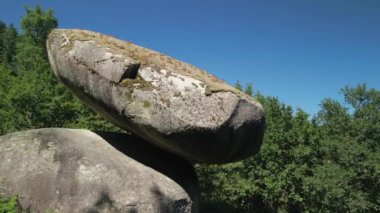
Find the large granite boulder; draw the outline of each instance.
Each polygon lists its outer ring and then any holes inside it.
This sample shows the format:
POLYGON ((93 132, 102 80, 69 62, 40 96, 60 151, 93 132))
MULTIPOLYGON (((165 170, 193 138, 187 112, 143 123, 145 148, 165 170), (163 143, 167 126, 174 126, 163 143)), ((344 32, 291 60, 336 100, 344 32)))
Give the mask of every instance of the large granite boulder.
POLYGON ((10 134, 0 137, 0 197, 4 198, 15 195, 19 195, 19 201, 22 208, 38 212, 54 211, 67 212, 198 212, 198 195, 197 180, 192 166, 183 159, 161 150, 145 142, 130 135, 103 133, 96 134, 88 130, 58 129, 51 128, 27 131, 10 134))
POLYGON ((76 95, 91 108, 113 123, 167 150, 197 162, 214 163, 222 163, 240 160, 248 157, 258 152, 262 142, 264 127, 264 116, 262 106, 249 96, 226 84, 209 74, 192 66, 151 50, 107 36, 93 32, 82 30, 74 30, 56 29, 48 36, 47 45, 49 59, 56 76, 76 95))

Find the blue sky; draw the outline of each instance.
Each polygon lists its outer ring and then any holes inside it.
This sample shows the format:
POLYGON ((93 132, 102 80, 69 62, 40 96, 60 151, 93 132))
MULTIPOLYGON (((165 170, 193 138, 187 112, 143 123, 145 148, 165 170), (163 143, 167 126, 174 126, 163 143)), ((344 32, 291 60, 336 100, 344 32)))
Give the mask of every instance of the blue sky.
POLYGON ((275 96, 285 103, 303 109, 312 115, 319 110, 319 104, 322 99, 328 97, 342 101, 339 89, 347 85, 354 86, 360 83, 366 83, 370 87, 380 90, 380 1, 376 0, 266 0, 235 0, 231 1, 213 0, 194 0, 190 1, 178 0, 107 0, 83 0, 79 1, 37 0, 22 1, 18 0, 10 0, 1 2, 0 13, 0 20, 17 25, 24 14, 23 4, 33 6, 38 3, 45 9, 49 8, 54 9, 60 28, 78 28, 91 30, 114 36, 163 53, 192 64, 209 72, 231 84, 238 80, 243 84, 252 83, 254 91, 259 91, 265 95, 275 96))

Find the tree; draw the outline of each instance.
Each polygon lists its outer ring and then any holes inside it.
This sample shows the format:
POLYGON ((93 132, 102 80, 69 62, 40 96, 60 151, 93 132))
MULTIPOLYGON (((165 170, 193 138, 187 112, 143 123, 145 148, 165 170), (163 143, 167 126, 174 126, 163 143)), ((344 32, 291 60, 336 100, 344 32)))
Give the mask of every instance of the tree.
POLYGON ((244 88, 244 93, 248 94, 248 95, 252 96, 253 94, 252 84, 251 83, 247 83, 245 89, 244 88))
MULTIPOLYGON (((266 128, 262 148, 257 155, 246 160, 224 165, 196 165, 201 187, 201 194, 205 202, 219 205, 219 209, 223 209, 227 212, 285 212, 329 212, 380 212, 380 154, 379 150, 380 132, 380 91, 368 87, 364 83, 354 87, 344 87, 341 91, 345 99, 344 103, 325 98, 321 103, 321 109, 315 116, 311 117, 301 109, 294 109, 274 97, 266 97, 258 93, 254 96, 264 107, 266 115, 266 128)), ((18 35, 13 26, 0 22, 0 135, 16 131, 45 127, 59 127, 84 128, 94 130, 123 131, 103 119, 83 105, 67 90, 54 77, 46 57, 45 40, 51 29, 57 25, 52 10, 44 11, 37 5, 33 10, 26 7, 26 16, 22 18, 22 33, 18 35)), ((0 209, 14 209, 15 199, 0 200, 0 209)), ((252 84, 247 84, 243 91, 252 95, 252 84)), ((235 85, 237 89, 243 90, 238 80, 235 85)))
POLYGON ((47 38, 49 34, 53 29, 57 27, 58 23, 57 19, 54 16, 53 10, 43 11, 41 7, 38 4, 33 10, 27 6, 25 6, 26 15, 21 19, 21 27, 22 31, 26 37, 26 38, 30 39, 33 44, 37 46, 41 47, 45 49, 46 45, 45 43, 47 38))
POLYGON ((5 65, 9 65, 12 63, 16 50, 16 46, 17 32, 13 25, 11 23, 8 28, 6 24, 0 21, 0 63, 4 64, 5 65))
POLYGON ((48 76, 49 74, 53 78, 50 71, 50 66, 47 60, 46 44, 46 40, 50 32, 58 26, 57 20, 54 16, 52 10, 43 11, 38 4, 34 9, 31 9, 27 6, 23 7, 25 8, 26 15, 22 17, 20 22, 22 33, 19 37, 19 41, 17 44, 17 52, 15 56, 15 68, 18 74, 30 70, 38 70, 38 72, 46 71, 48 76))
POLYGON ((45 53, 43 48, 33 44, 29 42, 24 38, 26 37, 21 37, 18 42, 16 46, 17 51, 14 57, 14 61, 15 69, 16 73, 20 75, 23 73, 30 71, 45 72, 46 75, 50 75, 50 67, 49 63, 45 57, 44 58, 45 53))
POLYGON ((9 101, 10 96, 9 95, 10 88, 15 84, 15 77, 11 75, 11 70, 7 67, 1 64, 0 65, 0 135, 2 135, 9 132, 15 131, 15 127, 13 113, 14 113, 11 105, 9 101))
POLYGON ((324 135, 328 135, 331 137, 338 137, 349 134, 349 132, 351 128, 351 119, 348 113, 348 109, 344 107, 338 102, 331 99, 326 99, 321 102, 320 107, 321 105, 321 109, 318 113, 318 119, 320 123, 322 130, 325 131, 324 135))
POLYGON ((357 87, 351 88, 346 86, 341 90, 344 96, 347 103, 351 105, 354 111, 353 116, 353 128, 354 132, 352 134, 357 136, 359 142, 364 143, 372 147, 370 148, 379 150, 380 140, 380 91, 373 89, 368 89, 366 84, 359 84, 357 87))
POLYGON ((7 28, 6 24, 2 21, 0 19, 0 63, 4 63, 4 55, 3 57, 5 50, 5 46, 4 48, 3 40, 4 34, 7 28))
POLYGON ((340 103, 326 98, 321 105, 322 109, 317 116, 322 134, 321 159, 323 159, 322 163, 313 168, 313 177, 305 179, 305 191, 315 196, 310 196, 310 203, 309 207, 319 208, 323 211, 331 210, 340 212, 349 211, 367 211, 371 212, 379 211, 380 207, 379 203, 380 179, 378 178, 380 174, 380 169, 377 162, 380 162, 380 155, 378 151, 378 139, 376 135, 379 130, 378 122, 380 117, 378 115, 380 106, 378 101, 379 91, 372 89, 367 89, 365 84, 361 84, 356 87, 344 87, 341 91, 345 98, 345 102, 351 109, 352 113, 340 103))
POLYGON ((0 41, 14 41, 14 45, 9 45, 5 42, 0 42, 0 53, 7 56, 5 61, 0 61, 0 134, 36 128, 55 127, 84 128, 94 130, 123 131, 103 119, 79 102, 63 85, 58 83, 57 79, 54 76, 46 56, 45 42, 50 31, 57 26, 57 21, 53 14, 52 10, 43 11, 38 5, 33 9, 25 7, 26 14, 21 20, 22 33, 19 36, 11 24, 9 28, 5 23, 0 22, 0 41), (9 66, 9 62, 12 62, 12 66, 9 66))
POLYGON ((207 188, 203 190, 203 195, 206 200, 213 199, 210 201, 223 200, 229 204, 247 212, 258 211, 280 211, 301 210, 306 209, 307 201, 304 197, 304 193, 302 181, 305 177, 312 175, 311 171, 314 164, 318 162, 319 151, 320 146, 318 133, 315 129, 316 125, 310 122, 306 113, 299 109, 294 116, 291 107, 281 103, 277 98, 259 96, 258 99, 264 107, 266 114, 266 132, 264 136, 264 142, 260 151, 257 155, 244 161, 226 165, 209 167, 207 166, 198 166, 200 177, 203 177, 203 173, 206 173, 207 179, 200 179, 201 186, 207 188), (216 189, 216 191, 210 192, 210 189, 216 189))
POLYGON ((242 87, 242 86, 239 81, 237 81, 234 86, 235 86, 235 88, 241 91, 243 90, 242 87))
POLYGON ((380 155, 378 149, 378 143, 367 143, 375 141, 378 121, 378 91, 371 89, 363 89, 362 84, 354 88, 346 87, 342 90, 347 102, 342 104, 332 99, 324 99, 321 104, 321 110, 313 119, 299 108, 294 112, 291 107, 281 103, 277 98, 267 97, 260 95, 255 97, 264 107, 266 114, 266 127, 263 144, 259 153, 255 156, 240 162, 224 165, 200 165, 196 167, 199 175, 203 200, 214 203, 226 203, 233 206, 243 212, 304 212, 324 212, 328 211, 341 212, 376 212, 380 210, 379 200, 380 186, 380 155), (345 104, 352 104, 354 110, 351 114, 345 104))

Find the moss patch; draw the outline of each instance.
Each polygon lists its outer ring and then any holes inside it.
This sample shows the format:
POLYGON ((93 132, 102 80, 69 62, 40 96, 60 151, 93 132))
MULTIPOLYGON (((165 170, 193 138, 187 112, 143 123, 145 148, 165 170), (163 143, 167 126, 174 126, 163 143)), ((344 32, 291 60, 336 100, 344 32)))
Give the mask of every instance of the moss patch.
POLYGON ((151 105, 149 101, 145 100, 143 102, 143 107, 145 108, 149 108, 151 105))
POLYGON ((154 88, 154 87, 151 83, 146 81, 138 74, 136 78, 135 79, 131 79, 127 78, 123 80, 119 83, 120 86, 125 87, 130 91, 132 91, 137 88, 144 91, 153 90, 154 88))

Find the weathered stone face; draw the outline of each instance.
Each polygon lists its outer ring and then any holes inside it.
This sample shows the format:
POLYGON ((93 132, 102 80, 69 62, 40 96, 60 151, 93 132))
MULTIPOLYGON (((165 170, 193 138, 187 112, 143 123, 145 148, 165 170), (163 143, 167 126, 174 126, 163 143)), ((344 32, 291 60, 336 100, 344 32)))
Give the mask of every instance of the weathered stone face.
POLYGON ((116 125, 129 131, 165 149, 194 161, 209 163, 224 163, 244 159, 256 153, 261 145, 264 128, 264 116, 262 106, 253 99, 205 72, 190 65, 145 48, 107 36, 85 30, 54 30, 48 38, 47 45, 50 62, 57 77, 88 106, 116 125))
POLYGON ((18 195, 21 206, 25 209, 30 207, 31 212, 49 212, 56 211, 64 213, 82 212, 198 212, 198 189, 196 175, 191 165, 183 159, 159 149, 148 143, 131 135, 110 133, 100 133, 96 134, 87 130, 61 129, 50 128, 14 133, 0 137, 0 197, 5 198, 11 196, 18 195))

